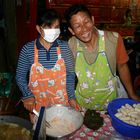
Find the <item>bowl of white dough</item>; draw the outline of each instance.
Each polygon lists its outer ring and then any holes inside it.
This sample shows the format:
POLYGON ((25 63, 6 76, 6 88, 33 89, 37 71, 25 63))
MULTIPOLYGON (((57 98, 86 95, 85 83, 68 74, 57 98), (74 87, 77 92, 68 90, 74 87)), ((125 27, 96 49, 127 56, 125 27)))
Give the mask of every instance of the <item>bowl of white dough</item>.
POLYGON ((135 101, 131 99, 125 98, 118 98, 109 103, 108 108, 108 112, 110 116, 112 121, 112 125, 116 130, 118 132, 122 135, 128 137, 139 139, 140 137, 140 102, 135 101))
POLYGON ((57 138, 63 138, 71 135, 75 132, 82 126, 83 122, 83 116, 80 112, 69 106, 61 105, 62 104, 57 104, 55 105, 54 105, 45 109, 46 116, 46 120, 50 123, 51 127, 46 127, 46 135, 50 137, 57 138))

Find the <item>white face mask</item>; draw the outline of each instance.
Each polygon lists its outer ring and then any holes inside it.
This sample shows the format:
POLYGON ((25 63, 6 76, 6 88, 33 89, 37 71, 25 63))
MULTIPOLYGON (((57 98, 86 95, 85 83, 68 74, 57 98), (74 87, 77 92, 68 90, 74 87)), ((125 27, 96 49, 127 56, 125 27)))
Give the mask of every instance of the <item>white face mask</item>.
POLYGON ((52 43, 53 42, 59 37, 60 33, 60 29, 58 28, 54 29, 43 29, 44 33, 44 37, 43 37, 47 42, 52 43))

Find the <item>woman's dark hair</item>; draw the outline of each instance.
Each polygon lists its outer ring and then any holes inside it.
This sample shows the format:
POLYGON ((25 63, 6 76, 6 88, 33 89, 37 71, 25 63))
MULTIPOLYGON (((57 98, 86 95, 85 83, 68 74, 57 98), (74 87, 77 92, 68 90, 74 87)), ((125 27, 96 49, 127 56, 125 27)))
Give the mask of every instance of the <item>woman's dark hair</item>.
POLYGON ((88 14, 90 18, 92 16, 88 8, 83 4, 75 4, 73 5, 66 10, 65 13, 65 18, 67 22, 68 26, 72 26, 70 24, 71 17, 79 12, 83 12, 87 13, 87 16, 88 14))
POLYGON ((50 27, 52 25, 54 21, 58 19, 60 22, 60 16, 56 10, 52 9, 47 9, 47 10, 39 14, 38 15, 36 22, 36 25, 42 26, 46 26, 46 25, 50 27))

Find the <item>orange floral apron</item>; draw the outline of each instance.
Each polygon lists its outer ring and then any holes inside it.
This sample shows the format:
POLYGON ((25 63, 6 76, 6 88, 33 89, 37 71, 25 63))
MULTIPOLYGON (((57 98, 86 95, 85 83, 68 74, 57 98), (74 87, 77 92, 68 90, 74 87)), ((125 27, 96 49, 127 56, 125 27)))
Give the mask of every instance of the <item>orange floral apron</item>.
POLYGON ((31 91, 34 95, 35 97, 36 105, 35 109, 38 111, 40 110, 41 106, 47 106, 55 104, 60 104, 69 105, 68 102, 68 98, 66 88, 66 69, 65 65, 64 60, 61 56, 60 46, 57 47, 57 51, 58 59, 56 62, 56 63, 53 68, 49 69, 44 68, 38 61, 38 51, 35 44, 35 52, 34 59, 34 63, 31 68, 30 75, 29 83, 29 87, 31 91))

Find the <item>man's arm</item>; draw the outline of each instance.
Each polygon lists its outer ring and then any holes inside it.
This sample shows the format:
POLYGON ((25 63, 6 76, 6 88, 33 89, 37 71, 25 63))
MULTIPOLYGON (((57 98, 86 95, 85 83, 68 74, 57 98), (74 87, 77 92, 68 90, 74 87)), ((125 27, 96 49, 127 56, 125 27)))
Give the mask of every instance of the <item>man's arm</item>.
POLYGON ((124 85, 127 91, 129 97, 135 100, 140 101, 140 97, 136 95, 135 91, 134 90, 132 82, 130 73, 127 63, 123 63, 125 64, 118 64, 118 68, 117 66, 120 78, 124 85))

